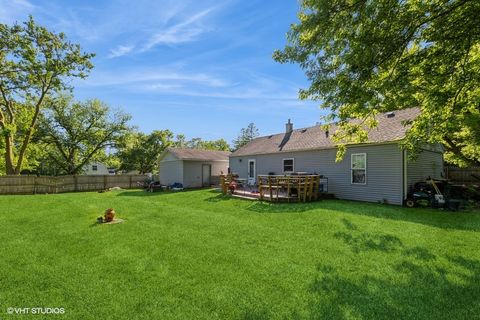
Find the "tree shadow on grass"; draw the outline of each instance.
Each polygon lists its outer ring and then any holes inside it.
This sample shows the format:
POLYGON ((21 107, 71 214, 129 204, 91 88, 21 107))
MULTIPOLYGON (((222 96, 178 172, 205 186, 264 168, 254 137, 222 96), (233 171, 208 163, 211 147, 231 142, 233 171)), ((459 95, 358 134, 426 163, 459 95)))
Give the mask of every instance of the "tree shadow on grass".
POLYGON ((276 203, 261 201, 257 201, 245 209, 259 213, 296 213, 309 211, 313 210, 318 209, 317 205, 313 203, 276 203))
POLYGON ((391 234, 380 232, 363 232, 353 223, 346 219, 342 219, 342 222, 347 230, 348 231, 339 231, 334 234, 335 238, 343 241, 355 254, 371 251, 380 251, 386 253, 391 253, 395 252, 400 253, 405 256, 412 257, 416 259, 426 261, 433 260, 437 257, 426 249, 418 246, 406 248, 399 237, 391 234))
POLYGON ((426 265, 416 262, 402 262, 397 267, 397 273, 406 281, 394 281, 374 275, 364 276, 355 280, 340 274, 329 265, 319 265, 315 277, 307 290, 312 295, 308 305, 309 319, 345 319, 349 318, 370 319, 469 319, 477 317, 480 311, 478 300, 480 293, 480 262, 475 260, 467 260, 463 266, 457 259, 466 260, 455 256, 449 260, 457 266, 461 267, 461 271, 449 271, 430 265, 426 265), (462 280, 454 281, 455 277, 462 280))
POLYGON ((346 219, 344 223, 349 231, 336 233, 335 237, 347 244, 355 254, 363 254, 373 251, 379 251, 386 255, 394 254, 390 267, 386 261, 384 266, 395 270, 394 274, 387 272, 383 274, 372 273, 358 278, 342 274, 331 266, 322 263, 318 265, 315 276, 307 289, 310 295, 307 319, 345 319, 349 318, 370 319, 450 319, 455 318, 468 319, 478 317, 480 310, 478 299, 480 295, 480 261, 458 256, 438 257, 422 246, 407 247, 395 236, 380 233, 376 234, 362 232, 346 219))
POLYGON ((436 209, 422 208, 407 208, 398 206, 343 200, 325 200, 321 202, 314 203, 319 209, 323 209, 356 215, 366 216, 391 220, 405 221, 427 225, 437 227, 444 229, 463 230, 480 231, 480 215, 475 213, 463 212, 457 212, 453 213, 436 209))
POLYGON ((177 191, 164 191, 148 192, 144 190, 127 191, 119 192, 115 195, 117 196, 136 197, 155 197, 169 195, 187 193, 197 191, 200 189, 183 189, 185 190, 177 191))
MULTIPOLYGON (((244 200, 247 201, 252 201, 252 205, 245 208, 250 211, 260 213, 295 213, 318 210, 326 210, 343 214, 349 214, 372 217, 391 220, 405 221, 437 227, 446 229, 480 231, 480 215, 475 213, 470 213, 460 212, 454 213, 431 209, 415 208, 411 209, 398 206, 343 200, 324 200, 316 202, 300 203, 278 203, 264 202, 253 200, 244 200)), ((199 191, 199 189, 188 189, 188 190, 173 192, 168 191, 151 193, 140 190, 136 191, 126 191, 117 193, 117 196, 138 197, 158 197, 163 195, 182 194, 199 191)), ((209 202, 231 201, 235 199, 228 195, 223 195, 217 188, 205 191, 213 195, 203 200, 209 202)))
MULTIPOLYGON (((251 205, 246 208, 247 210, 259 213, 295 213, 319 210, 326 210, 343 214, 349 214, 373 217, 383 219, 412 222, 437 227, 444 229, 463 230, 480 231, 480 214, 472 213, 461 212, 453 213, 435 209, 415 208, 407 208, 393 205, 389 205, 343 200, 324 200, 316 202, 300 203, 295 202, 289 203, 276 203, 253 200, 251 205)), ((232 200, 232 196, 225 196, 213 189, 211 193, 218 193, 217 196, 206 199, 205 201, 214 202, 232 200)))
POLYGON ((218 193, 217 195, 204 199, 204 201, 209 202, 218 202, 231 200, 233 198, 229 195, 225 195, 221 193, 218 193))
POLYGON ((392 252, 403 245, 398 237, 392 235, 386 234, 382 234, 362 233, 355 235, 349 233, 343 232, 337 232, 334 236, 338 239, 342 240, 349 245, 354 253, 359 253, 363 251, 376 250, 386 252, 392 252))

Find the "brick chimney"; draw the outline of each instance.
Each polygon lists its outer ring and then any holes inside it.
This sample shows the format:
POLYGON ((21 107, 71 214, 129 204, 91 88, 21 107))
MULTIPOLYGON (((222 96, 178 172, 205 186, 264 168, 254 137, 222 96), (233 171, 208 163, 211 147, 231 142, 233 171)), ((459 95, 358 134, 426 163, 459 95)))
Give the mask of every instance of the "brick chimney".
POLYGON ((292 124, 289 118, 288 121, 285 126, 286 126, 286 134, 288 134, 292 132, 293 130, 293 122, 292 124))

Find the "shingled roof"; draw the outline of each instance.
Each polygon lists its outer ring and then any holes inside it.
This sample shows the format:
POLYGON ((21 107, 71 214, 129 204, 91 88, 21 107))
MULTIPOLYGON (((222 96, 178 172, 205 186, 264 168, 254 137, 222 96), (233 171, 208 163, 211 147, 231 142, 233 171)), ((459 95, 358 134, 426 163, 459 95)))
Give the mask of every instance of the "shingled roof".
POLYGON ((179 148, 167 148, 166 151, 172 154, 177 158, 181 160, 187 160, 210 161, 228 161, 229 154, 231 153, 226 151, 204 150, 197 149, 179 148))
MULTIPOLYGON (((326 149, 335 147, 335 143, 331 140, 332 135, 337 129, 335 125, 330 126, 328 138, 321 125, 293 130, 290 134, 284 133, 277 134, 255 138, 247 144, 230 155, 233 156, 240 156, 275 153, 286 152, 310 150, 326 149)), ((377 115, 378 125, 376 128, 368 130, 368 143, 378 143, 395 141, 403 139, 408 128, 405 124, 406 121, 414 119, 420 112, 420 108, 411 108, 394 111, 388 117, 386 113, 377 115)))

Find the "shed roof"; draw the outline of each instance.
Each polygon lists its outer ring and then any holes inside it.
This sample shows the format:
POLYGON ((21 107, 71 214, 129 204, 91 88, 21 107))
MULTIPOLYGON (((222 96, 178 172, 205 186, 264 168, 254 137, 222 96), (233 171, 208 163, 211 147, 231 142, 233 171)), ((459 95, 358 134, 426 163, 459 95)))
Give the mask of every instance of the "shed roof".
POLYGON ((180 160, 187 160, 210 161, 228 161, 229 154, 231 153, 226 151, 206 150, 195 149, 181 148, 167 148, 166 151, 170 153, 180 160))
MULTIPOLYGON (((244 146, 232 153, 231 156, 239 156, 297 151, 324 149, 332 148, 336 145, 332 140, 332 136, 335 132, 337 128, 333 123, 329 129, 329 135, 327 136, 321 125, 293 130, 291 133, 282 133, 259 137, 254 139, 244 146)), ((406 123, 408 120, 412 120, 418 116, 420 112, 420 108, 410 108, 401 110, 393 111, 393 116, 387 116, 388 113, 378 114, 376 118, 378 121, 378 127, 368 130, 368 143, 380 143, 396 141, 403 139, 409 127, 406 123)))

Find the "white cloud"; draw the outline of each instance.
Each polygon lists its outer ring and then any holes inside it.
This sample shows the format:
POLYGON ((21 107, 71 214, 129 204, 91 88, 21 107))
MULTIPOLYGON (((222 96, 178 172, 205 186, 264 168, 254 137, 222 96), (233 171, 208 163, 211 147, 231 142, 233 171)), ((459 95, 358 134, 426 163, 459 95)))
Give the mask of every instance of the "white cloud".
POLYGON ((113 73, 96 73, 91 75, 87 81, 79 83, 80 86, 134 86, 137 88, 155 88, 160 89, 167 86, 175 86, 179 87, 185 84, 193 84, 206 87, 215 87, 215 88, 228 86, 229 82, 223 79, 203 73, 187 73, 166 68, 162 70, 147 71, 145 70, 130 71, 124 72, 121 71, 113 73))
POLYGON ((173 44, 188 42, 196 40, 197 36, 203 33, 208 30, 201 23, 202 19, 205 17, 215 9, 215 6, 195 14, 184 21, 176 24, 172 26, 153 35, 150 39, 144 46, 142 49, 143 51, 148 50, 152 48, 157 45, 166 44, 166 45, 173 44))
POLYGON ((128 46, 120 45, 115 48, 110 50, 110 55, 109 53, 108 58, 114 58, 122 56, 127 54, 131 52, 134 48, 134 46, 128 46))
POLYGON ((173 15, 179 13, 175 10, 171 10, 170 14, 164 19, 164 24, 159 28, 163 29, 150 35, 143 36, 146 40, 144 44, 130 45, 120 45, 110 51, 109 58, 119 57, 128 54, 138 52, 144 52, 150 50, 156 46, 161 45, 171 45, 196 41, 200 35, 210 30, 210 28, 204 25, 204 19, 213 11, 218 7, 211 7, 192 15, 182 21, 167 27, 168 22, 176 17, 173 15))
POLYGON ((153 90, 169 90, 182 88, 185 86, 181 84, 169 84, 161 83, 157 83, 155 84, 147 85, 146 88, 153 90))
MULTIPOLYGON (((144 44, 140 44, 136 47, 131 45, 130 46, 120 45, 110 51, 109 58, 119 57, 134 52, 144 52, 149 50, 158 45, 170 45, 189 42, 197 40, 200 35, 211 30, 202 23, 205 17, 218 7, 212 7, 199 12, 169 27, 161 26, 162 30, 155 33, 146 40, 144 44)), ((173 10, 172 10, 165 21, 165 25, 174 18, 173 14, 179 13, 173 10)))
POLYGON ((298 101, 298 95, 295 90, 291 90, 279 87, 275 90, 265 90, 262 88, 258 88, 256 84, 219 90, 210 90, 198 89, 187 87, 172 87, 166 88, 159 86, 147 86, 140 89, 162 93, 173 94, 183 96, 226 99, 245 100, 265 100, 298 101))

